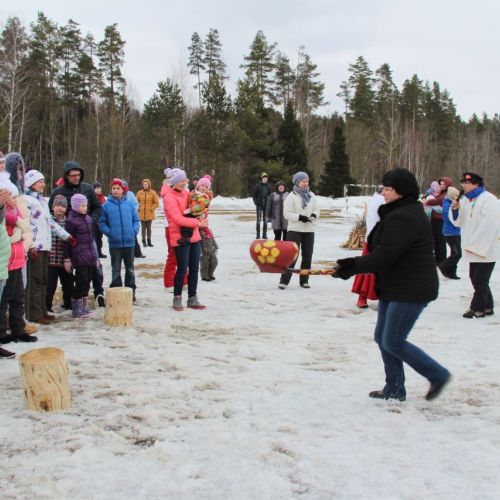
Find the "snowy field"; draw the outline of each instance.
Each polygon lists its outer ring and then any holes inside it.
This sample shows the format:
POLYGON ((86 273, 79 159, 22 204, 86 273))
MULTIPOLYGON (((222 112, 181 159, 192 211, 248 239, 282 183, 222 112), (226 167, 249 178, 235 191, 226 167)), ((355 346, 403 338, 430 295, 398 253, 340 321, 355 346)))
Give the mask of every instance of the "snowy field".
MULTIPOLYGON (((70 372, 72 408, 64 413, 39 414, 26 410, 17 360, 0 360, 3 389, 0 394, 0 499, 48 498, 75 499, 286 499, 290 498, 459 499, 498 499, 500 495, 500 317, 467 320, 460 317, 470 304, 471 288, 463 262, 459 269, 462 281, 441 280, 440 297, 425 310, 410 338, 453 372, 453 381, 438 400, 426 402, 427 382, 407 368, 408 399, 405 403, 369 400, 368 391, 383 387, 384 377, 379 352, 372 339, 376 315, 376 304, 363 311, 355 309, 356 296, 350 292, 352 280, 346 282, 325 276, 311 277, 311 290, 299 288, 296 275, 287 290, 278 290, 279 274, 260 274, 247 251, 255 232, 252 201, 215 198, 210 221, 220 247, 216 282, 199 282, 199 297, 208 310, 176 312, 171 309, 172 295, 163 289, 162 270, 166 252, 162 220, 154 221, 153 248, 144 249, 148 258, 135 261, 138 286, 133 329, 109 328, 103 324, 103 310, 95 311, 92 319, 75 321, 66 313, 59 314, 57 324, 41 328, 37 345, 8 344, 18 355, 32 348, 56 346, 65 350, 70 372)), ((339 249, 361 209, 362 198, 351 198, 348 212, 344 200, 320 199, 324 217, 317 231, 314 258, 316 268, 357 252, 339 249)), ((500 302, 500 269, 495 269, 492 282, 493 293, 500 302)), ((110 281, 109 258, 104 261, 106 284, 110 281)))

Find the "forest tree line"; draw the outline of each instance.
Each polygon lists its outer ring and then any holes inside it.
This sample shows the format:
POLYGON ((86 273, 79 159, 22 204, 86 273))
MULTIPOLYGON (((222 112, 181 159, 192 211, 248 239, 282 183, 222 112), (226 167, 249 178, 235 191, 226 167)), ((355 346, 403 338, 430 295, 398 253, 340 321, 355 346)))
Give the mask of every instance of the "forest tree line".
POLYGON ((437 83, 424 82, 415 74, 399 87, 394 83, 389 63, 373 71, 362 55, 349 65, 349 78, 340 84, 338 93, 346 108, 329 116, 323 116, 325 84, 305 47, 298 47, 296 64, 259 30, 241 61, 243 76, 237 81, 234 96, 227 91, 228 78, 219 32, 213 28, 205 36, 195 32, 187 43, 189 58, 186 63, 193 80, 197 105, 190 104, 184 83, 171 78, 158 82, 155 92, 140 109, 130 96, 123 73, 125 43, 116 24, 107 26, 100 40, 90 33, 83 34, 78 23, 71 19, 62 27, 40 12, 28 28, 16 17, 7 18, 0 36, 0 150, 21 152, 27 164, 41 170, 52 184, 61 174, 63 164, 70 159, 79 161, 85 169, 87 182, 98 180, 107 185, 116 176, 127 179, 135 187, 141 179, 149 176, 158 187, 165 166, 180 165, 191 175, 209 173, 213 175, 215 192, 225 195, 246 196, 263 171, 268 172, 272 181, 290 181, 293 172, 300 169, 309 172, 315 190, 321 194, 341 196, 343 183, 376 184, 386 170, 398 164, 414 172, 422 186, 443 175, 457 179, 462 171, 471 169, 483 175, 490 189, 500 193, 500 116, 473 115, 467 122, 459 118, 451 94, 437 83))

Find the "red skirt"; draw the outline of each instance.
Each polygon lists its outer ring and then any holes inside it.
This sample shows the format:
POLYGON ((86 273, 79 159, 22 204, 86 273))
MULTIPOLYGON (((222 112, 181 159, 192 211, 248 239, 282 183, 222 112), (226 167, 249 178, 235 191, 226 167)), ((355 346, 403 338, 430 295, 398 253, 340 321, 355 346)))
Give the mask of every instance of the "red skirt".
MULTIPOLYGON (((378 300, 375 290, 375 280, 376 278, 374 274, 371 273, 367 274, 357 274, 355 277, 352 289, 352 292, 357 294, 370 300, 378 300)), ((365 243, 364 241, 362 253, 362 256, 368 255, 368 250, 366 241, 365 243)))

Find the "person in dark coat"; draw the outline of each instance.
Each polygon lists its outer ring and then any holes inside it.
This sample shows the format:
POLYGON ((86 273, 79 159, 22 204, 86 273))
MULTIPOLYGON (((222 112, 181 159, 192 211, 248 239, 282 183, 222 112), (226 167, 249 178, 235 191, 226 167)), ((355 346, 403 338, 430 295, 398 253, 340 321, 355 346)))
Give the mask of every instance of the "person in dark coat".
POLYGON ((75 193, 83 194, 88 199, 88 214, 94 221, 97 225, 100 212, 100 204, 93 187, 91 184, 84 182, 84 171, 80 164, 74 161, 67 161, 64 166, 64 184, 55 188, 52 192, 49 199, 49 209, 52 211, 53 202, 56 195, 62 195, 66 197, 69 208, 71 205, 71 198, 75 193))
POLYGON ((286 241, 287 233, 287 220, 284 218, 283 211, 284 202, 288 194, 286 183, 279 181, 276 185, 276 189, 274 193, 271 193, 268 199, 266 209, 266 219, 271 222, 272 228, 275 236, 275 240, 279 241, 280 240, 286 241))
POLYGON ((375 330, 375 340, 379 346, 385 370, 386 381, 385 388, 368 393, 371 398, 406 400, 404 361, 431 383, 425 399, 431 400, 437 397, 452 375, 442 366, 420 349, 406 340, 424 307, 438 297, 438 278, 433 253, 433 242, 432 233, 422 205, 418 200, 419 188, 414 175, 406 169, 396 168, 386 173, 382 179, 383 193, 386 203, 379 208, 380 220, 369 235, 368 242, 369 255, 338 260, 335 277, 346 279, 358 273, 374 273, 376 277, 376 289, 379 300, 377 324, 375 330))
POLYGON ((77 193, 71 197, 71 208, 64 228, 74 236, 77 242, 74 248, 65 242, 63 246, 64 265, 66 272, 70 273, 75 270, 74 286, 72 294, 72 307, 73 317, 80 318, 84 318, 89 316, 88 302, 88 294, 94 269, 98 264, 98 260, 97 251, 94 239, 94 226, 92 218, 87 213, 88 205, 87 196, 77 193))
POLYGON ((261 235, 261 220, 262 222, 262 238, 267 240, 267 224, 265 214, 267 202, 270 194, 270 188, 268 182, 269 177, 266 172, 262 172, 260 181, 255 186, 253 192, 253 199, 256 209, 256 239, 259 239, 261 235))
MULTIPOLYGON (((68 205, 68 212, 71 205, 71 197, 77 193, 82 194, 87 197, 88 205, 88 215, 92 218, 94 225, 94 233, 98 226, 98 221, 101 210, 101 206, 93 187, 91 184, 84 182, 84 170, 78 162, 73 161, 69 161, 64 164, 63 183, 52 191, 49 200, 49 208, 51 213, 55 196, 62 195, 66 198, 68 205)), ((100 307, 104 307, 104 294, 102 266, 94 266, 92 281, 94 296, 100 307)))

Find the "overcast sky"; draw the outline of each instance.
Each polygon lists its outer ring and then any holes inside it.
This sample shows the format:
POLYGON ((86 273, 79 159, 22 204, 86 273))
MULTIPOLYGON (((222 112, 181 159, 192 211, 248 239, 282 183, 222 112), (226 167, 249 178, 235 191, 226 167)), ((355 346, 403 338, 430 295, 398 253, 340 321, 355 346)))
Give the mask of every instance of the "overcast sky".
POLYGON ((186 65, 191 35, 196 31, 204 38, 210 27, 218 29, 223 46, 222 53, 230 78, 230 91, 243 72, 239 67, 257 31, 261 28, 269 42, 277 42, 277 47, 295 63, 298 46, 303 44, 321 74, 320 78, 326 85, 326 98, 330 103, 323 112, 345 111, 338 96, 340 83, 348 77, 348 65, 360 55, 365 56, 373 71, 384 62, 390 63, 398 87, 415 73, 423 80, 438 81, 442 88, 448 88, 462 118, 467 119, 474 113, 500 113, 499 89, 500 85, 499 40, 500 1, 482 0, 467 3, 447 0, 392 1, 346 0, 175 0, 99 0, 18 0, 0 5, 0 21, 2 28, 8 16, 16 15, 27 25, 36 19, 36 13, 40 10, 60 25, 71 18, 81 24, 82 33, 91 32, 98 41, 102 38, 105 26, 115 23, 126 43, 124 72, 136 101, 140 106, 154 93, 158 81, 170 77, 179 78, 182 73, 187 74, 186 65))

